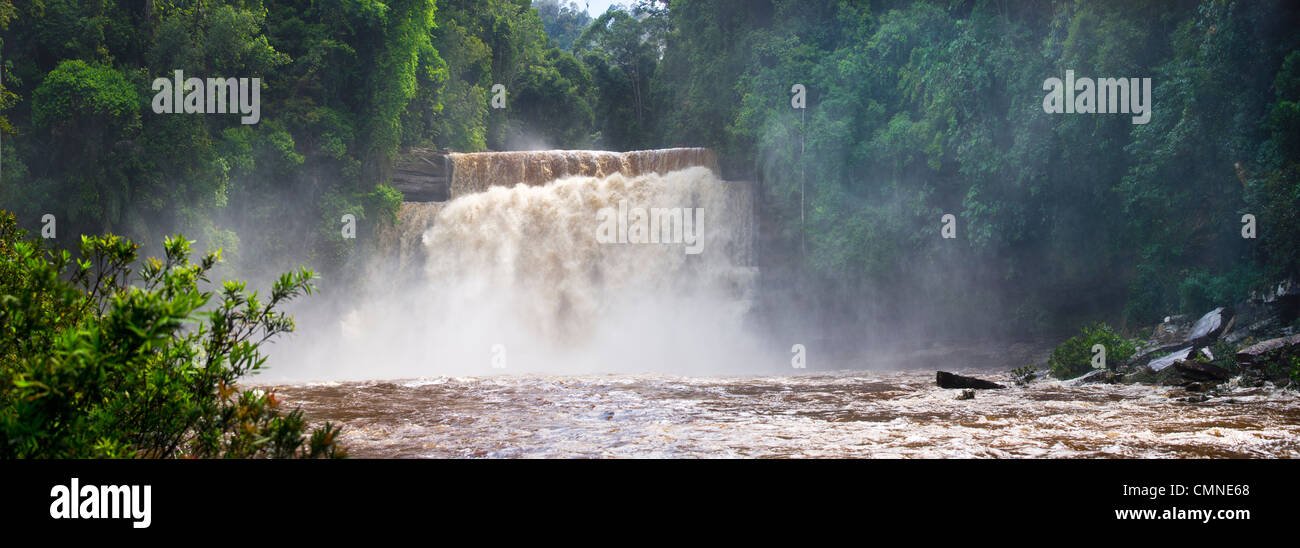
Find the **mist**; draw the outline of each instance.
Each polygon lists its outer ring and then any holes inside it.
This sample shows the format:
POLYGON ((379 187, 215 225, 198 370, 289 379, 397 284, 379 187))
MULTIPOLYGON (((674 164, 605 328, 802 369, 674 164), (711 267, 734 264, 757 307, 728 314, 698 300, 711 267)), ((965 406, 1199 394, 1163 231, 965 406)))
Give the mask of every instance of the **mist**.
POLYGON ((326 380, 423 377, 445 375, 633 373, 712 374, 763 373, 790 366, 787 357, 760 352, 759 337, 745 326, 753 312, 758 270, 752 265, 752 202, 747 185, 722 182, 709 168, 695 167, 669 173, 562 178, 539 186, 497 186, 444 203, 406 204, 396 243, 367 269, 375 273, 357 294, 321 296, 340 315, 302 322, 293 338, 272 348, 275 367, 258 380, 326 380), (596 238, 600 208, 617 207, 620 201, 641 208, 701 208, 704 222, 699 235, 702 251, 688 255, 682 243, 602 244, 596 238))

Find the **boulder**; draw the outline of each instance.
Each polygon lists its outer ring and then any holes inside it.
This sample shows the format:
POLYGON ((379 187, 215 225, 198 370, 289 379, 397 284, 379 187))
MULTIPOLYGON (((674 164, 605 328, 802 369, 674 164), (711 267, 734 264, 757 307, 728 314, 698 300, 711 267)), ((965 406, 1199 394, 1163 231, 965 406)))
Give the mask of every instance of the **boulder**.
POLYGON ((449 200, 450 184, 450 173, 447 157, 447 152, 424 148, 409 148, 398 154, 394 160, 389 178, 389 185, 403 194, 403 200, 409 202, 440 202, 449 200))
POLYGON ((1158 372, 1170 366, 1179 361, 1186 360, 1191 353, 1192 347, 1189 346, 1175 352, 1150 361, 1147 365, 1152 371, 1158 372))
POLYGON ((975 389, 963 389, 959 394, 956 399, 959 400, 970 400, 975 398, 975 389))
POLYGON ((1136 367, 1130 372, 1121 378, 1120 382, 1127 384, 1144 383, 1155 383, 1158 374, 1146 365, 1141 365, 1136 367))
POLYGON ((1188 336, 1188 341, 1192 346, 1191 355, 1203 348, 1210 346, 1222 335, 1231 329, 1236 321, 1231 308, 1219 307, 1202 316, 1193 327, 1188 336))
POLYGON ((1155 357, 1163 356, 1172 352, 1181 350, 1188 347, 1187 343, 1180 341, 1174 344, 1159 346, 1149 340, 1147 344, 1140 345, 1135 353, 1124 365, 1123 369, 1132 370, 1147 365, 1155 357))
MULTIPOLYGON (((1212 378, 1208 375, 1188 368, 1172 366, 1172 365, 1156 372, 1146 365, 1123 377, 1122 382, 1130 384, 1136 383, 1145 384, 1152 384, 1166 386, 1187 386, 1192 383, 1203 382, 1207 384, 1217 384, 1220 380, 1205 380, 1212 378)), ((1188 360, 1179 360, 1174 363, 1183 363, 1188 360)))
POLYGON ((939 387, 947 389, 1003 389, 1005 386, 986 380, 954 374, 942 371, 938 371, 936 375, 936 383, 939 387))
POLYGON ((1191 331, 1186 338, 1186 342, 1191 342, 1201 339, 1207 339, 1212 340, 1220 334, 1225 324, 1225 307, 1219 307, 1203 315, 1194 325, 1191 331))
POLYGON ((1071 380, 1069 382, 1076 385, 1081 384, 1112 383, 1118 382, 1119 378, 1117 374, 1109 369, 1098 369, 1071 380))
POLYGON ((1261 342, 1241 350, 1235 355, 1239 364, 1244 367, 1259 367, 1277 358, 1295 353, 1300 351, 1300 334, 1287 337, 1279 337, 1261 342))
POLYGON ((1236 355, 1239 366, 1253 379, 1265 379, 1277 383, 1285 383, 1289 381, 1293 360, 1300 355, 1300 334, 1266 340, 1241 350, 1236 355))
POLYGON ((1174 363, 1174 366, 1183 377, 1193 382, 1218 381, 1225 381, 1233 377, 1233 373, 1215 366, 1202 362, 1191 360, 1185 360, 1174 363))
POLYGON ((1165 317, 1161 323, 1155 326, 1152 333, 1151 340, 1158 345, 1166 345, 1179 343, 1185 341, 1191 329, 1191 325, 1185 315, 1179 315, 1165 317))

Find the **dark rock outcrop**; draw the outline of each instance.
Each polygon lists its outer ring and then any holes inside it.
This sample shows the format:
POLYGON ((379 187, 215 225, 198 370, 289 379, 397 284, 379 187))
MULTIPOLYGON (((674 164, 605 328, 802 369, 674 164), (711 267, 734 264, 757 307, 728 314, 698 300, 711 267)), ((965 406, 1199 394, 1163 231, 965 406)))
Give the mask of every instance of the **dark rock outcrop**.
POLYGON ((1226 381, 1232 377, 1233 373, 1215 366, 1202 362, 1191 360, 1184 360, 1174 364, 1174 366, 1183 377, 1193 382, 1218 381, 1226 381))
POLYGON ((1070 382, 1074 384, 1087 384, 1110 383, 1115 383, 1119 381, 1119 376, 1114 372, 1108 369, 1098 369, 1071 380, 1070 382))
POLYGON ((1279 357, 1300 352, 1300 334, 1286 337, 1280 337, 1261 342, 1241 350, 1235 355, 1239 364, 1244 367, 1257 367, 1279 357))
POLYGON ((1198 339, 1208 339, 1212 340, 1222 333, 1223 329, 1226 324, 1225 318, 1231 314, 1223 307, 1219 307, 1203 315, 1194 325, 1191 332, 1186 339, 1190 342, 1195 341, 1198 339))
POLYGON ((1179 386, 1186 387, 1197 383, 1202 391, 1234 376, 1231 372, 1203 362, 1185 359, 1180 359, 1173 362, 1170 366, 1157 371, 1145 366, 1139 368, 1124 377, 1122 382, 1131 383, 1155 384, 1165 386, 1179 386))
POLYGON ((390 176, 390 185, 403 194, 405 202, 439 202, 448 200, 450 196, 450 168, 445 151, 422 148, 411 148, 404 151, 395 159, 390 176))
POLYGON ((1290 381, 1294 361, 1300 354, 1300 334, 1282 337, 1278 337, 1261 342, 1241 350, 1235 356, 1240 367, 1249 377, 1259 380, 1266 380, 1278 383, 1285 383, 1290 381))
POLYGON ((1147 364, 1150 369, 1157 372, 1162 370, 1182 360, 1188 359, 1192 354, 1193 348, 1189 346, 1181 349, 1175 352, 1153 360, 1147 364))
POLYGON ((1159 345, 1172 345, 1181 343, 1187 339, 1187 335, 1191 330, 1191 325, 1185 315, 1177 315, 1167 317, 1152 330, 1151 341, 1159 345))
POLYGON ((1005 386, 986 380, 954 374, 942 371, 938 371, 936 375, 936 383, 940 388, 953 389, 1003 389, 1005 386))
MULTIPOLYGON (((1155 372, 1159 372, 1180 361, 1190 358, 1212 344, 1235 325, 1236 318, 1232 316, 1232 307, 1219 307, 1205 314, 1193 325, 1186 330, 1185 340, 1171 344, 1163 344, 1154 348, 1148 347, 1139 351, 1125 366, 1134 371, 1144 364, 1155 372)), ((1178 329, 1172 317, 1156 328, 1157 332, 1162 330, 1162 326, 1170 324, 1169 330, 1178 329)), ((1170 337, 1161 338, 1157 337, 1155 342, 1162 343, 1170 337)))
POLYGON ((1190 355, 1194 355, 1203 348, 1210 346, 1222 335, 1233 328, 1235 323, 1232 308, 1228 307, 1220 307, 1207 313, 1199 319, 1188 336, 1188 341, 1192 346, 1190 355))

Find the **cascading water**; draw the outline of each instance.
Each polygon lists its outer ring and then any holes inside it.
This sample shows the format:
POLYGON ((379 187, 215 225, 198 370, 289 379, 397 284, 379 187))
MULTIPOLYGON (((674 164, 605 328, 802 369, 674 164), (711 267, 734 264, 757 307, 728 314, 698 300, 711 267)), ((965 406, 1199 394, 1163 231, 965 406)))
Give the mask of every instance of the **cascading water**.
POLYGON ((753 264, 753 197, 749 184, 722 181, 715 176, 712 153, 702 148, 630 153, 582 152, 573 151, 453 155, 453 187, 484 189, 473 193, 454 191, 452 202, 403 204, 396 240, 387 242, 402 281, 389 284, 345 316, 338 339, 312 345, 317 357, 306 361, 310 370, 291 364, 276 367, 286 375, 314 378, 406 378, 453 374, 486 375, 517 372, 717 372, 752 362, 740 355, 755 349, 742 327, 752 302, 757 272, 753 264), (601 243, 602 209, 617 216, 617 230, 636 230, 637 212, 664 211, 664 225, 683 219, 685 226, 661 227, 661 243, 601 243), (594 173, 542 181, 534 173, 568 174, 576 171, 594 173), (683 234, 694 237, 697 253, 689 253, 683 234))
POLYGON ((452 165, 451 194, 453 198, 484 191, 493 186, 503 185, 510 186, 518 183, 533 186, 570 176, 606 177, 616 173, 631 176, 654 173, 660 175, 692 167, 705 167, 717 172, 717 160, 712 150, 703 148, 676 148, 668 149, 622 152, 567 150, 472 153, 454 153, 449 155, 452 165))

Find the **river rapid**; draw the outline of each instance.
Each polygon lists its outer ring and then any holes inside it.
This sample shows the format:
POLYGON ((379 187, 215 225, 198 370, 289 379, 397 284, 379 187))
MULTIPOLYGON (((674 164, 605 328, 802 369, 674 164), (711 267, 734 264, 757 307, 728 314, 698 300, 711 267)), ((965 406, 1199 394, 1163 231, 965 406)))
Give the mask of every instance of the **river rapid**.
MULTIPOLYGON (((1300 457, 1300 396, 1294 391, 1226 385, 1223 393, 1198 404, 1183 389, 1137 385, 1079 385, 1049 380, 1003 390, 981 390, 973 400, 956 400, 957 391, 935 387, 933 370, 885 372, 848 371, 785 376, 509 375, 281 385, 275 390, 287 404, 300 406, 314 423, 328 420, 344 426, 343 440, 353 457, 404 458, 1150 458, 1300 457)), ((996 371, 967 370, 962 372, 1006 382, 996 371)))

